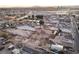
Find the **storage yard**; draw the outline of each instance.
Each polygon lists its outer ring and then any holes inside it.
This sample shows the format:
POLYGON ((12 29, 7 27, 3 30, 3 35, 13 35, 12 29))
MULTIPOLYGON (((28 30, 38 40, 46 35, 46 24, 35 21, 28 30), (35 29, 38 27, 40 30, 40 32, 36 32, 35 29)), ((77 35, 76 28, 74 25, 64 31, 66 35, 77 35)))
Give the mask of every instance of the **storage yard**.
POLYGON ((57 10, 56 8, 54 9, 51 8, 51 9, 46 10, 46 8, 41 8, 42 9, 38 8, 37 10, 34 8, 25 8, 27 9, 23 8, 11 8, 13 9, 9 8, 1 8, 0 11, 0 54, 72 54, 77 53, 75 54, 79 53, 79 44, 78 46, 79 42, 79 14, 76 14, 79 12, 79 8, 78 10, 72 10, 76 8, 70 8, 72 9, 66 8, 65 10, 60 8, 60 9, 57 10), (45 9, 45 11, 43 10, 45 9))

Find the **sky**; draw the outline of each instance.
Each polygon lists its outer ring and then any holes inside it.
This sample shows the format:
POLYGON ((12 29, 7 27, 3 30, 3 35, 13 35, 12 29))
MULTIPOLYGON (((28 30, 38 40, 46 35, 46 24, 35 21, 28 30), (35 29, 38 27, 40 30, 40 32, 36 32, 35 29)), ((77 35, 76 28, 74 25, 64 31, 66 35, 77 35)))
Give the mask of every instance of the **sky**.
POLYGON ((79 5, 79 0, 0 0, 0 7, 26 7, 39 6, 66 6, 79 5))

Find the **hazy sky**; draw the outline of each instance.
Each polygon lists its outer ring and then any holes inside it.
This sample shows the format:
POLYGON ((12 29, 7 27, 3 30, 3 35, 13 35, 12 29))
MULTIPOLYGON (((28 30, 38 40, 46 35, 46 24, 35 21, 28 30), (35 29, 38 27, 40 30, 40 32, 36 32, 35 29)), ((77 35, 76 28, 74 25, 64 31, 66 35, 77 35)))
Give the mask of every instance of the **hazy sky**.
POLYGON ((23 7, 36 6, 63 6, 66 5, 64 6, 73 5, 79 5, 79 0, 0 0, 0 7, 23 7))

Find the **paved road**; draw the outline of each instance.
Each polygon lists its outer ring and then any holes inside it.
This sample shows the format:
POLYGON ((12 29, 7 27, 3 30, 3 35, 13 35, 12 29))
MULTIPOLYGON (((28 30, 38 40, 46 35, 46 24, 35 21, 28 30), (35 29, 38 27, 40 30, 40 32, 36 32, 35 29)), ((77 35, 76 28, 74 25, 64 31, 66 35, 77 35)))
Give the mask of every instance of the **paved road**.
POLYGON ((70 17, 71 19, 72 30, 72 34, 74 39, 74 48, 77 53, 79 49, 79 35, 77 25, 75 21, 76 19, 74 17, 70 17))

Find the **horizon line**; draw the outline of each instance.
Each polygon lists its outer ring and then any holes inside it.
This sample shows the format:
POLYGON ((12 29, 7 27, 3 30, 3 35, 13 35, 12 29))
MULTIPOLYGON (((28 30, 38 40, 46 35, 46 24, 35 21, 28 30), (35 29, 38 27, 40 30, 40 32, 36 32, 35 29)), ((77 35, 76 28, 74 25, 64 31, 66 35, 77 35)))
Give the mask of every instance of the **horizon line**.
POLYGON ((30 8, 35 7, 79 7, 79 5, 65 5, 59 6, 61 5, 57 6, 37 6, 39 5, 35 6, 37 5, 33 6, 11 6, 3 5, 1 6, 0 7, 1 8, 28 8, 32 7, 30 8))

